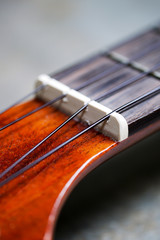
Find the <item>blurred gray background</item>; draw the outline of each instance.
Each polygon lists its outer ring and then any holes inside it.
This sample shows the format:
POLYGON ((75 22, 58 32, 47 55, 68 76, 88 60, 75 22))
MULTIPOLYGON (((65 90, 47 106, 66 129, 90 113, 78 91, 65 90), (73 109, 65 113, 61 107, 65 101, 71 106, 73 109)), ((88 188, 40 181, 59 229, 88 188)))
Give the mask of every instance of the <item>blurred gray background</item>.
MULTIPOLYGON (((30 1, 18 0, 0 0, 0 111, 4 107, 16 100, 33 89, 34 80, 40 73, 49 73, 58 70, 78 61, 91 54, 108 47, 119 41, 155 24, 160 21, 160 0, 123 0, 119 1, 115 0, 80 0, 34 0, 30 1)), ((70 210, 65 212, 62 218, 67 220, 61 223, 58 228, 57 239, 74 239, 83 240, 98 239, 107 240, 111 239, 115 240, 124 239, 131 240, 140 239, 147 240, 152 239, 156 240, 160 239, 160 234, 159 230, 160 222, 160 193, 159 188, 160 184, 159 171, 157 175, 158 166, 156 162, 153 168, 149 165, 148 169, 153 173, 148 176, 146 171, 138 171, 139 175, 137 177, 137 167, 132 175, 122 171, 117 181, 113 185, 112 192, 109 186, 101 183, 105 181, 106 172, 99 170, 95 178, 79 186, 78 194, 74 194, 72 199, 68 205, 70 210), (117 206, 113 199, 121 196, 121 191, 124 191, 123 198, 118 198, 121 204, 117 206), (119 180, 121 183, 130 181, 128 187, 118 185, 119 180), (114 191, 120 192, 120 194, 111 196, 114 191), (85 210, 80 211, 88 200, 85 210), (129 177, 123 178, 128 175, 132 176, 133 181, 129 177), (83 198, 83 190, 87 198, 83 198), (139 182, 143 183, 139 189, 139 182), (88 191, 94 187, 94 191, 88 191), (77 210, 79 206, 80 208, 79 214, 77 210), (77 211, 77 216, 73 214, 77 211), (135 182, 134 186, 131 182, 135 182), (73 205, 77 203, 77 207, 73 205)), ((138 155, 137 150, 133 149, 128 157, 122 156, 121 159, 131 159, 131 153, 134 162, 134 157, 141 163, 141 158, 146 159, 142 152, 138 155)), ((107 164, 108 171, 111 171, 111 176, 115 174, 114 168, 108 168, 107 164)), ((153 156, 152 149, 149 156, 155 159, 156 153, 153 156)), ((111 181, 111 177, 105 182, 111 181)))
POLYGON ((35 78, 42 73, 49 73, 55 71, 71 64, 89 55, 105 48, 131 35, 160 21, 160 0, 123 0, 119 1, 115 0, 55 0, 34 0, 30 1, 20 0, 0 0, 0 110, 28 92, 33 88, 35 78))

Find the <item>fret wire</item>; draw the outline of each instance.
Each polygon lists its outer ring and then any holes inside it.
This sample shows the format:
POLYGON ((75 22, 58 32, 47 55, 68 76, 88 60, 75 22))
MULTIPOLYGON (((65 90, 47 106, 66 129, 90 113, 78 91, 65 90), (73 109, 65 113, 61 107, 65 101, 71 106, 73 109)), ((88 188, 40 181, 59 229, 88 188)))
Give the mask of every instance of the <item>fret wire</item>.
POLYGON ((99 102, 106 98, 111 96, 111 95, 124 88, 139 80, 140 80, 148 75, 152 74, 152 72, 153 72, 160 67, 160 63, 158 64, 149 70, 145 72, 143 72, 123 82, 117 86, 110 90, 106 93, 103 94, 94 101, 97 101, 99 102))
MULTIPOLYGON (((149 47, 144 49, 143 51, 138 54, 134 54, 136 55, 134 56, 133 57, 129 59, 129 62, 135 61, 143 57, 149 53, 159 48, 160 46, 160 41, 157 42, 153 44, 149 45, 149 47)), ((112 58, 112 55, 111 56, 112 58)))
MULTIPOLYGON (((107 51, 100 53, 99 54, 89 58, 85 61, 85 64, 89 63, 92 59, 96 59, 96 57, 103 56, 105 53, 105 55, 108 54, 108 56, 109 56, 111 52, 124 45, 146 34, 150 31, 153 31, 158 32, 159 28, 157 27, 153 27, 155 28, 150 28, 145 30, 143 33, 141 32, 137 34, 133 37, 133 36, 128 38, 127 40, 123 40, 119 43, 113 46, 113 47, 111 46, 107 51)), ((50 76, 57 79, 58 80, 64 77, 65 74, 65 77, 77 70, 84 66, 83 61, 81 62, 76 64, 72 67, 68 69, 68 68, 65 69, 60 72, 55 73, 51 73, 50 76)))
POLYGON ((47 140, 54 134, 59 130, 65 125, 69 122, 81 112, 88 106, 88 103, 87 103, 78 110, 71 116, 55 129, 43 139, 31 149, 15 162, 1 173, 0 174, 0 178, 1 178, 5 175, 10 171, 19 163, 30 154, 35 150, 47 140))
MULTIPOLYGON (((19 163, 35 150, 42 144, 52 136, 75 117, 81 112, 88 106, 89 102, 83 106, 79 109, 73 114, 65 121, 54 130, 37 144, 25 154, 20 158, 4 171, 0 174, 0 178, 1 178, 5 175, 19 163)), ((160 64, 158 64, 150 70, 144 73, 142 73, 123 82, 106 93, 101 95, 101 96, 93 100, 99 102, 115 93, 125 87, 130 85, 130 84, 134 83, 139 80, 143 78, 147 75, 153 72, 155 69, 160 67, 160 64)))
MULTIPOLYGON (((82 67, 86 64, 99 57, 100 56, 104 56, 104 55, 109 57, 112 58, 111 54, 110 53, 117 48, 128 43, 134 39, 135 39, 141 36, 142 35, 147 33, 149 31, 146 31, 142 34, 138 34, 133 38, 131 38, 125 41, 123 41, 115 46, 111 48, 105 53, 100 53, 96 55, 91 57, 85 61, 80 62, 80 63, 75 65, 74 67, 74 71, 82 67)), ((24 100, 33 94, 37 93, 41 88, 38 91, 38 87, 36 91, 36 89, 24 97, 17 101, 13 104, 8 107, 1 112, 0 113, 1 114, 7 111, 12 107, 19 104, 24 100)), ((72 72, 73 68, 69 69, 64 69, 62 72, 64 76, 64 74, 68 75, 72 72)), ((51 77, 57 77, 57 79, 59 79, 62 77, 58 76, 62 74, 60 73, 56 73, 54 74, 50 74, 51 77)), ((157 29, 156 27, 150 30, 157 31, 157 29)), ((82 89, 83 86, 82 85, 80 89, 82 89)), ((134 60, 133 58, 132 62, 134 60)), ((117 70, 119 69, 118 67, 117 70)), ((1 128, 0 130, 1 132, 1 128)))
POLYGON ((115 109, 105 116, 101 118, 97 121, 92 124, 88 127, 83 130, 69 139, 58 146, 42 156, 26 166, 16 172, 1 182, 0 183, 0 187, 17 177, 23 173, 36 165, 42 161, 46 158, 50 156, 57 151, 68 144, 76 139, 96 126, 109 118, 112 113, 117 112, 123 112, 140 103, 155 95, 160 93, 160 87, 158 87, 156 88, 129 102, 115 109))
MULTIPOLYGON (((132 65, 132 61, 134 61, 139 58, 140 58, 145 55, 151 51, 155 50, 157 47, 157 43, 150 46, 150 47, 146 49, 142 52, 138 54, 136 54, 131 60, 127 62, 129 63, 118 63, 112 67, 106 70, 101 73, 90 79, 86 82, 85 83, 80 85, 80 86, 74 89, 77 91, 78 91, 90 85, 98 80, 102 79, 103 78, 108 76, 114 72, 117 71, 121 70, 124 66, 130 66, 132 65)), ((1 131, 7 128, 20 121, 29 116, 46 107, 59 100, 59 99, 54 99, 49 102, 38 108, 26 114, 4 126, 0 128, 0 132, 1 131)), ((61 100, 62 99, 67 95, 66 94, 59 96, 61 100)), ((158 42, 158 47, 160 44, 160 42, 158 42)))
MULTIPOLYGON (((133 68, 135 68, 136 67, 132 66, 132 62, 137 60, 137 59, 141 58, 147 54, 153 51, 159 47, 160 47, 160 42, 154 44, 150 46, 148 47, 150 48, 145 49, 140 53, 139 53, 134 56, 129 60, 128 61, 127 63, 123 63, 117 60, 120 63, 118 63, 112 67, 106 70, 105 70, 101 73, 90 79, 75 89, 76 90, 78 91, 99 80, 108 76, 114 72, 117 71, 121 70, 124 66, 129 66, 133 68)), ((113 56, 108 53, 107 57, 108 55, 111 59, 112 57, 113 56)))
POLYGON ((108 49, 111 51, 113 51, 118 48, 121 47, 126 44, 130 43, 130 42, 135 40, 146 34, 151 31, 154 31, 155 33, 159 33, 158 30, 159 30, 158 27, 152 27, 154 28, 150 28, 143 31, 143 33, 141 32, 135 35, 133 36, 135 37, 132 36, 127 39, 128 40, 123 41, 123 40, 118 44, 117 45, 110 48, 108 49))
POLYGON ((0 114, 2 114, 10 109, 15 106, 19 104, 24 101, 24 100, 28 98, 34 94, 35 94, 41 90, 47 85, 44 84, 40 86, 36 88, 36 89, 29 93, 25 96, 18 100, 13 104, 6 108, 1 111, 0 114))

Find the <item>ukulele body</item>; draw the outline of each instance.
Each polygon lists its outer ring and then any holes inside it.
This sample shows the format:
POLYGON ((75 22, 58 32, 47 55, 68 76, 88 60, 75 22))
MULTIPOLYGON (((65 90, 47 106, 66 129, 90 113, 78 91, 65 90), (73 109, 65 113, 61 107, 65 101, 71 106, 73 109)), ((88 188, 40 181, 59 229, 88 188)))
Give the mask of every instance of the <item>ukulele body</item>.
MULTIPOLYGON (((160 74, 160 65, 159 61, 160 51, 160 32, 158 27, 142 34, 138 37, 121 44, 116 48, 109 52, 105 52, 96 55, 56 74, 50 75, 50 79, 54 78, 69 87, 69 91, 75 89, 85 96, 93 100, 100 99, 98 103, 110 109, 115 113, 115 109, 120 108, 125 111, 120 112, 125 119, 127 128, 129 128, 129 137, 121 142, 117 142, 93 129, 90 130, 63 147, 39 163, 0 188, 0 239, 5 240, 15 239, 20 240, 30 239, 31 240, 51 240, 54 234, 57 218, 64 203, 70 193, 82 178, 99 165, 130 146, 160 129, 159 115, 160 107, 160 86, 159 82, 160 74), (140 98, 141 100, 131 108, 128 108, 130 102, 140 98), (142 100, 141 96, 153 92, 150 96, 142 100), (125 110, 122 108, 126 103, 127 106, 125 110)), ((46 107, 8 127, 6 125, 44 104, 42 101, 35 99, 16 106, 1 114, 0 130, 0 173, 4 172, 5 170, 47 136, 69 117, 53 107, 46 107)), ((87 126, 72 119, 62 128, 24 159, 3 177, 3 180, 32 163, 40 157, 52 150, 86 128, 87 126)), ((112 113, 107 116, 105 111, 105 120, 112 117, 112 113)), ((102 130, 105 124, 109 125, 109 121, 105 121, 102 127, 102 130)), ((90 102, 87 104, 88 110, 90 102)), ((114 124, 112 129, 116 129, 114 124)))
MULTIPOLYGON (((63 205, 69 194, 82 178, 96 167, 116 154, 132 145, 136 142, 153 133, 159 129, 159 123, 155 118, 152 124, 147 125, 124 141, 118 143, 99 133, 94 130, 91 130, 80 137, 54 154, 1 188, 0 193, 0 228, 1 232, 0 239, 6 240, 13 239, 19 239, 23 240, 27 239, 40 240, 40 239, 51 240, 53 237, 57 219, 63 205)), ((66 115, 51 107, 42 110, 37 114, 33 115, 5 130, 0 135, 1 147, 0 151, 1 157, 0 162, 2 171, 16 160, 37 143, 68 117, 66 115)), ((18 165, 15 168, 10 174, 18 170, 61 143, 85 128, 85 126, 73 120, 70 123, 58 132, 50 139, 18 165)), ((2 126, 8 122, 15 119, 21 115, 43 104, 40 100, 33 100, 13 108, 4 114, 1 120, 2 126)))

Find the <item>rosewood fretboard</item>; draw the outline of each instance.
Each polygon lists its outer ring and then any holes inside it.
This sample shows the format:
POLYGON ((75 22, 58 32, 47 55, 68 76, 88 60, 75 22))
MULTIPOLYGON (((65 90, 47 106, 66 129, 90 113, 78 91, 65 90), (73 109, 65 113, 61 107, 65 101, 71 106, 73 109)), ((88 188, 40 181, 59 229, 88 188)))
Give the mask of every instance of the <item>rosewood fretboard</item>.
MULTIPOLYGON (((89 97, 94 99, 129 79, 135 78, 141 74, 152 69, 160 63, 160 32, 158 28, 149 31, 144 33, 131 40, 120 45, 108 52, 104 52, 66 69, 56 74, 52 74, 51 76, 61 81, 72 88, 75 88, 84 83, 93 79, 95 82, 79 91, 89 97)), ((160 85, 159 79, 160 77, 160 67, 157 67, 156 70, 141 78, 137 78, 137 81, 122 89, 100 102, 104 105, 112 109, 114 109, 139 96, 155 88, 160 85)), ((122 114, 126 119, 131 130, 135 123, 141 124, 142 121, 148 121, 159 114, 160 104, 160 96, 159 94, 134 107, 122 113, 122 114)))
MULTIPOLYGON (((21 121, 17 121, 19 117, 42 107, 44 102, 34 99, 31 101, 11 108, 7 111, 1 114, 1 128, 15 119, 16 123, 1 131, 0 139, 1 143, 0 154, 0 175, 18 161, 17 165, 1 178, 0 199, 0 238, 5 240, 14 239, 26 240, 27 239, 33 240, 52 239, 53 233, 59 213, 67 197, 71 191, 83 177, 96 167, 116 154, 130 146, 145 137, 158 130, 159 126, 159 122, 150 123, 158 114, 160 107, 160 95, 153 95, 155 96, 122 113, 129 125, 131 136, 121 142, 117 142, 92 129, 85 133, 68 144, 60 148, 48 157, 37 163, 36 161, 52 150, 77 134, 84 131, 87 127, 82 124, 72 120, 59 131, 40 145, 36 145, 47 137, 62 123, 68 119, 66 115, 55 109, 50 107, 46 107, 37 112, 26 117, 21 121), (22 172, 21 171, 33 163, 33 166, 22 172), (138 129, 139 125, 143 129, 138 129)), ((158 29, 154 29, 120 45, 108 52, 104 52, 51 76, 59 80, 73 88, 77 88, 81 84, 92 83, 79 91, 91 98, 97 97, 105 92, 107 92, 124 82, 142 75, 147 71, 147 76, 137 79, 137 81, 121 89, 101 102, 103 104, 112 109, 121 105, 159 86, 159 80, 160 68, 148 74, 151 68, 160 63, 160 35, 158 29)))

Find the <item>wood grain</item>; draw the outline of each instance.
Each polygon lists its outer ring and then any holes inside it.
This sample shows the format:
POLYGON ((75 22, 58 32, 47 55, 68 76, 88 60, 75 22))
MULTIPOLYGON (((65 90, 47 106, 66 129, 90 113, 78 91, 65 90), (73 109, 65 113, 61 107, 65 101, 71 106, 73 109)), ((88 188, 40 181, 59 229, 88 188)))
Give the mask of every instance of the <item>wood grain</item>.
MULTIPOLYGON (((51 239, 52 235, 52 227, 55 222, 59 207, 64 200, 64 195, 66 195, 67 191, 71 191, 71 185, 80 177, 81 173, 85 174, 85 172, 95 160, 106 153, 110 149, 116 146, 115 142, 92 130, 50 157, 0 189, 0 239, 31 239, 35 240, 38 239, 51 239), (49 222, 51 222, 49 238, 45 233, 49 222)), ((1 144, 0 151, 0 168, 1 172, 26 152, 67 118, 65 115, 51 108, 47 108, 16 124, 0 133, 0 140, 1 144)), ((66 127, 54 136, 16 167, 13 172, 19 169, 67 139, 82 130, 84 126, 72 120, 66 127)), ((36 100, 22 105, 15 108, 1 117, 1 125, 2 125, 24 113, 42 104, 42 103, 36 100)))
POLYGON ((159 31, 156 30, 158 29, 154 29, 138 36, 137 37, 132 39, 127 43, 121 45, 114 49, 112 52, 117 53, 129 59, 131 59, 133 56, 149 47, 154 44, 160 42, 160 36, 159 31))
MULTIPOLYGON (((16 179, 2 187, 0 190, 0 227, 1 231, 0 239, 4 240, 17 239, 29 239, 38 240, 43 239, 48 240, 52 239, 58 215, 68 195, 80 180, 89 172, 100 164, 139 140, 158 130, 160 125, 159 122, 155 121, 126 140, 118 144, 110 139, 92 130, 82 136, 56 153, 45 160, 16 179)), ((0 138, 1 144, 0 153, 1 157, 0 162, 0 169, 2 171, 26 152, 37 143, 63 121, 67 118, 65 115, 51 108, 46 108, 28 118, 23 121, 16 124, 0 133, 0 138)), ((19 169, 67 139, 83 129, 83 125, 72 120, 66 127, 54 136, 28 157, 19 165, 15 168, 13 172, 19 169)), ((16 107, 12 109, 1 118, 1 125, 2 125, 24 113, 43 104, 37 100, 32 101, 16 107)))
MULTIPOLYGON (((102 101, 100 103, 113 110, 114 109, 146 93, 159 86, 160 86, 160 82, 159 79, 153 76, 149 75, 145 77, 138 79, 138 76, 141 76, 142 72, 130 66, 124 66, 123 68, 105 76, 101 78, 101 77, 96 81, 88 86, 79 91, 86 96, 90 97, 91 99, 95 99, 108 92, 109 90, 113 89, 124 82, 130 79, 137 77, 137 80, 133 83, 113 94, 102 101)), ((84 67, 72 73, 68 76, 61 79, 62 82, 68 85, 72 88, 79 86, 82 84, 98 75, 103 69, 109 69, 118 63, 114 61, 111 61, 108 57, 104 58, 99 57, 95 60, 84 67)), ((148 116, 156 111, 160 108, 160 95, 156 95, 158 96, 153 97, 133 108, 121 114, 126 118, 129 125, 130 125, 137 121, 142 120, 148 115, 148 116)))
MULTIPOLYGON (((15 239, 28 240, 51 240, 53 235, 59 213, 68 195, 80 180, 89 172, 100 164, 136 142, 156 131, 160 129, 160 123, 153 114, 158 112, 160 105, 159 97, 158 95, 144 102, 130 110, 123 113, 127 120, 130 126, 134 126, 134 130, 129 138, 119 144, 94 130, 91 130, 49 157, 11 182, 3 186, 0 190, 0 239, 5 240, 15 239), (143 119, 143 125, 140 120, 143 119)), ((44 109, 16 124, 0 132, 0 173, 34 146, 64 121, 68 116, 50 107, 44 109)), ((118 63, 100 53, 99 54, 71 67, 59 73, 51 75, 72 87, 84 82, 118 63)), ((20 169, 68 139, 85 128, 85 126, 73 120, 29 156, 20 164, 13 169, 7 176, 20 169)), ((153 77, 149 76, 135 83, 131 86, 124 89, 102 102, 105 105, 113 109, 154 88, 159 85, 159 81, 153 77)), ((104 77, 84 91, 83 93, 93 98, 99 94, 107 91, 123 81, 136 75, 140 72, 130 66, 124 68, 120 71, 104 77)), ((41 101, 33 100, 13 108, 4 114, 0 116, 0 127, 1 127, 26 113, 43 104, 41 101)), ((145 43, 150 44, 159 40, 159 35, 153 31, 152 33, 148 33, 148 39, 145 43)), ((134 51, 146 46, 140 40, 134 45, 134 51)), ((124 51, 122 44, 120 51, 124 51)), ((143 35, 141 39, 146 40, 143 35)), ((129 54, 133 54, 133 50, 129 54)))

